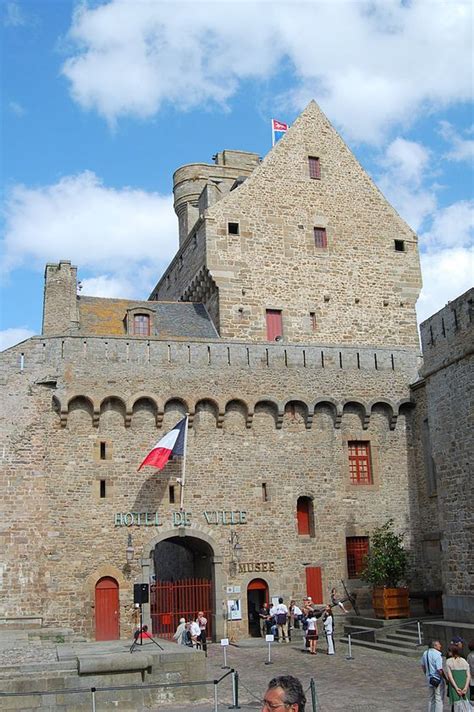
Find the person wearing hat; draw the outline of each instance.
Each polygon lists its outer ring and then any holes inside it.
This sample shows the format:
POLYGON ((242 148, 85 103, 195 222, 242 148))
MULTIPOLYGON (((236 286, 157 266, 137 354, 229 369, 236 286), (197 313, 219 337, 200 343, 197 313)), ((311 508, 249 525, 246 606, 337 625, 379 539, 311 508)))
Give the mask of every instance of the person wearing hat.
POLYGON ((185 644, 186 621, 183 617, 179 619, 179 623, 175 632, 172 638, 179 644, 185 644))

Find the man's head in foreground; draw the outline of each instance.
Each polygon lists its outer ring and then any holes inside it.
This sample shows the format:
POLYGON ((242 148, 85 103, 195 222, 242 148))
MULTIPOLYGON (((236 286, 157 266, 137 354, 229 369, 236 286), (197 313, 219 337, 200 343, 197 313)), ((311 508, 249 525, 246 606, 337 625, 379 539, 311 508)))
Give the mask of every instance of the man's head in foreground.
POLYGON ((298 678, 289 675, 273 678, 270 682, 263 701, 262 712, 285 712, 304 712, 306 700, 301 683, 298 678))

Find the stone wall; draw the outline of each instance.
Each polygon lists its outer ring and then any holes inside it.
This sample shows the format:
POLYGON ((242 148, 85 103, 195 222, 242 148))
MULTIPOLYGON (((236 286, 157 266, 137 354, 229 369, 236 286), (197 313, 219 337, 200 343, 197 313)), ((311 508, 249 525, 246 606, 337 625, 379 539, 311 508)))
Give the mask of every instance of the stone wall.
POLYGON ((423 375, 426 383, 427 416, 431 434, 432 452, 437 478, 437 492, 440 528, 442 535, 442 574, 445 594, 444 599, 445 618, 449 620, 472 622, 474 615, 474 553, 473 549, 474 531, 472 512, 472 464, 474 460, 473 441, 472 437, 474 405, 473 386, 473 305, 474 289, 471 289, 424 322, 420 328, 424 357, 423 375))
POLYGON ((11 486, 4 537, 4 580, 11 582, 3 597, 3 615, 42 615, 47 625, 59 622, 91 637, 94 633, 94 584, 103 575, 113 575, 121 584, 121 635, 131 635, 132 583, 142 578, 141 558, 148 559, 158 537, 177 535, 173 514, 179 506, 169 502, 169 487, 181 475, 179 462, 171 462, 162 473, 146 468, 138 473, 136 468, 153 444, 188 410, 193 415, 188 437, 186 508, 190 518, 185 534, 209 542, 215 554, 217 618, 226 598, 226 585, 241 585, 244 621, 230 624, 232 635, 247 635, 245 587, 256 573, 231 575, 230 525, 206 520, 205 511, 245 512, 245 522, 233 524, 243 548, 242 562, 274 562, 273 571, 266 576, 271 594, 301 599, 305 592, 305 565, 321 566, 325 596, 340 578, 346 578, 345 537, 369 535, 374 527, 393 517, 399 530, 409 530, 407 432, 411 418, 407 383, 416 371, 417 355, 405 350, 379 350, 376 370, 373 350, 260 346, 255 344, 136 341, 126 350, 127 338, 35 338, 4 353, 3 390, 6 405, 7 479, 11 486), (370 441, 374 474, 373 486, 350 485, 347 440, 370 441), (313 497, 315 537, 297 535, 296 501, 299 496, 313 497), (117 526, 117 513, 159 512, 159 526, 117 526), (135 556, 130 572, 126 568, 125 553, 128 531, 132 531, 135 556), (98 442, 106 443, 107 458, 98 458, 98 442), (106 480, 106 498, 99 498, 99 480, 106 480), (268 501, 262 502, 262 483, 267 484, 268 501))

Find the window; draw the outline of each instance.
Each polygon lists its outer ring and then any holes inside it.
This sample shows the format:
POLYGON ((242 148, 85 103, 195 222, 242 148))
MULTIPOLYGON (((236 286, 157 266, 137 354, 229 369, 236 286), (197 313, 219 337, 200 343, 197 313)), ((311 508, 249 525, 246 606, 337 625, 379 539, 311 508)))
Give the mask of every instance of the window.
POLYGON ((365 567, 365 560, 369 550, 369 537, 347 537, 346 540, 347 566, 349 578, 358 578, 365 567))
POLYGON ((107 458, 106 447, 106 443, 105 441, 101 441, 99 446, 100 448, 100 460, 106 460, 107 458))
POLYGON ((169 503, 174 504, 175 502, 175 487, 172 485, 170 485, 169 488, 169 503))
POLYGON ((394 239, 394 247, 395 251, 405 252, 405 241, 403 240, 394 239))
POLYGON ((348 441, 350 475, 350 480, 352 484, 361 485, 373 483, 370 455, 370 443, 367 441, 348 441))
POLYGON ((313 505, 310 497, 303 496, 298 498, 297 503, 297 526, 299 535, 306 535, 313 536, 314 527, 313 526, 313 505))
POLYGON ((322 227, 314 227, 314 234, 315 246, 318 248, 327 248, 327 237, 326 228, 322 227))
POLYGON ((321 179, 321 172, 320 159, 316 157, 308 157, 309 169, 309 174, 311 179, 321 179))
POLYGON ((263 482, 265 483, 262 483, 262 501, 264 502, 268 502, 269 500, 268 496, 267 483, 263 482))
POLYGON ((266 318, 267 340, 270 341, 280 340, 282 336, 282 314, 281 310, 277 310, 267 309, 266 312, 266 318))
POLYGON ((229 222, 228 225, 228 234, 233 235, 239 235, 239 223, 237 222, 229 222))
POLYGON ((133 334, 139 336, 150 336, 150 318, 148 315, 140 314, 136 314, 133 318, 133 334))
POLYGON ((106 480, 101 479, 100 482, 100 489, 99 494, 100 498, 105 498, 106 496, 106 480))
POLYGON ((317 326, 316 313, 314 312, 310 312, 310 320, 312 332, 317 330, 317 326))

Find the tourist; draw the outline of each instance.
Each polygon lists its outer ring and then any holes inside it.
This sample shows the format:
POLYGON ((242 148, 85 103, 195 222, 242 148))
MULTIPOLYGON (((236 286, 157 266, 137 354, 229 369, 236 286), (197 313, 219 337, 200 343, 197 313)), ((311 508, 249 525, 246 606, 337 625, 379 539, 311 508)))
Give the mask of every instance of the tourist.
POLYGON ((269 619, 270 619, 269 612, 269 608, 268 603, 264 602, 261 607, 259 611, 260 629, 261 635, 264 639, 269 632, 270 628, 269 619))
POLYGON ((186 626, 186 622, 185 618, 180 618, 179 623, 173 637, 177 644, 181 644, 185 645, 186 641, 185 638, 186 626))
POLYGON ((278 604, 275 608, 275 618, 278 630, 278 634, 279 642, 289 642, 288 633, 288 607, 284 604, 282 596, 278 600, 278 604))
POLYGON ((433 640, 430 644, 429 649, 424 652, 420 662, 428 684, 429 694, 429 701, 428 712, 443 712, 443 704, 444 680, 445 676, 443 670, 443 664, 441 652, 442 647, 439 640, 433 640))
POLYGON ((468 645, 469 651, 470 651, 467 657, 467 661, 469 665, 470 669, 470 675, 471 679, 470 684, 470 700, 474 707, 474 640, 471 640, 468 645))
POLYGON ((201 631, 199 626, 197 622, 195 621, 191 621, 189 625, 189 631, 193 647, 198 647, 199 644, 200 646, 200 641, 198 640, 201 634, 201 631))
POLYGON ((335 655, 334 632, 334 619, 331 606, 327 604, 323 618, 323 624, 326 638, 327 642, 327 655, 335 655))
POLYGON ((306 639, 309 643, 309 650, 310 654, 316 654, 317 643, 318 637, 318 632, 316 619, 316 615, 314 611, 310 611, 307 620, 306 639))
POLYGON ((196 622, 200 629, 200 634, 198 640, 201 644, 202 648, 207 655, 207 640, 206 633, 207 623, 207 619, 204 615, 204 611, 199 611, 197 617, 196 622))
POLYGON ((450 656, 446 661, 446 675, 448 682, 448 696, 452 706, 453 712, 469 712, 470 708, 470 704, 468 700, 467 693, 470 687, 471 676, 470 673, 470 667, 467 661, 460 655, 459 644, 450 644, 449 649, 450 656))
POLYGON ((263 703, 261 708, 262 712, 271 712, 283 710, 286 712, 304 712, 306 700, 302 685, 298 678, 290 675, 284 675, 272 679, 269 684, 263 700, 263 703))

